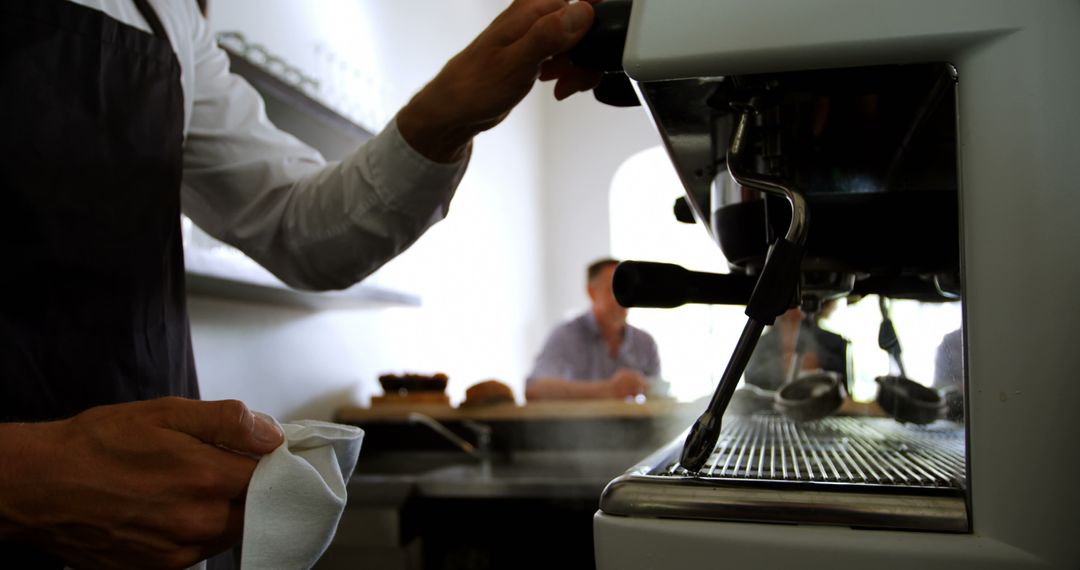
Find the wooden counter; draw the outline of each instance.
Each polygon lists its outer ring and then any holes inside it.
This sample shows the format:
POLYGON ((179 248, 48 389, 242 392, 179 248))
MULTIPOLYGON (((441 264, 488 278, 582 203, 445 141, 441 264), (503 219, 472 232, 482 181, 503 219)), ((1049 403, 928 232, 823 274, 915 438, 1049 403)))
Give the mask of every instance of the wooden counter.
POLYGON ((640 403, 612 400, 575 401, 571 400, 530 402, 524 405, 507 403, 484 406, 460 407, 455 408, 444 404, 428 404, 424 403, 379 405, 367 408, 355 406, 338 408, 334 420, 341 423, 365 423, 375 421, 401 421, 411 412, 422 413, 440 421, 467 420, 486 421, 510 421, 584 419, 658 418, 683 415, 688 416, 700 414, 702 404, 678 402, 671 399, 658 399, 640 403))
MULTIPOLYGON (((364 444, 367 453, 394 452, 405 450, 452 450, 453 446, 429 427, 407 421, 408 413, 417 412, 430 416, 470 442, 477 436, 463 421, 475 421, 491 428, 493 448, 501 451, 655 449, 668 443, 689 428, 706 407, 707 401, 682 402, 667 399, 639 403, 615 400, 567 401, 541 401, 518 405, 511 403, 455 408, 446 404, 381 402, 372 407, 349 406, 337 409, 335 421, 362 427, 367 433, 364 444)), ((877 404, 848 402, 838 411, 837 415, 883 415, 877 404)))
MULTIPOLYGON (((452 407, 446 404, 417 403, 376 405, 372 407, 348 406, 337 409, 335 420, 340 423, 363 423, 375 421, 402 421, 411 412, 419 412, 441 421, 448 421, 465 419, 480 421, 509 421, 583 419, 659 418, 675 416, 691 416, 695 419, 704 409, 706 401, 681 402, 671 399, 656 399, 640 403, 617 400, 572 400, 531 402, 521 405, 509 403, 468 407, 452 407)), ((836 415, 874 416, 881 417, 886 415, 875 402, 858 402, 846 400, 836 415)))

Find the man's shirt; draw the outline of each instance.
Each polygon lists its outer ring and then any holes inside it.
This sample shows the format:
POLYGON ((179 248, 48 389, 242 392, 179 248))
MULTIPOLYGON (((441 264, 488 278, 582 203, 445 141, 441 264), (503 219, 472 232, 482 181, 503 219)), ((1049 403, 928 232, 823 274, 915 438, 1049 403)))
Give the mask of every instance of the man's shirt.
POLYGON ((655 377, 660 375, 660 364, 656 341, 646 332, 627 324, 622 343, 614 359, 610 356, 607 342, 603 339, 593 313, 590 311, 579 317, 559 325, 549 336, 536 360, 533 370, 528 377, 529 382, 542 377, 580 381, 599 380, 607 379, 619 369, 624 368, 636 370, 646 377, 655 377))

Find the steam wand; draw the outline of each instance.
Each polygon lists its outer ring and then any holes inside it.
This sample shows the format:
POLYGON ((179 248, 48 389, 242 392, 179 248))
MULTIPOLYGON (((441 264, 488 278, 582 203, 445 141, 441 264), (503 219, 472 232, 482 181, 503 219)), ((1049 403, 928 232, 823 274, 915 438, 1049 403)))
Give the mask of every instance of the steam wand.
POLYGON ((902 350, 897 333, 889 314, 889 308, 883 295, 879 297, 879 309, 882 317, 882 321, 879 330, 878 341, 879 347, 886 351, 897 365, 901 377, 907 377, 901 354, 902 350))
POLYGON ((798 283, 808 223, 808 211, 803 196, 777 180, 756 174, 741 171, 740 158, 746 145, 746 132, 754 111, 752 103, 736 109, 741 112, 732 135, 727 160, 728 171, 741 186, 785 197, 791 206, 792 216, 786 235, 777 239, 770 248, 760 275, 746 308, 748 319, 709 405, 691 428, 680 457, 680 465, 692 473, 697 473, 708 459, 714 449, 722 427, 721 420, 765 326, 770 325, 793 304, 798 283))

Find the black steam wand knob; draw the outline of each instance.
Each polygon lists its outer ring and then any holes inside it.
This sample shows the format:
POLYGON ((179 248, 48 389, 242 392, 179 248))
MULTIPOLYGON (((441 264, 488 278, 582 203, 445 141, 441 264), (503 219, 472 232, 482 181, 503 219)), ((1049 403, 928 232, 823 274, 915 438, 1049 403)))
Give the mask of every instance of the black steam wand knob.
POLYGON ((743 186, 764 192, 785 196, 792 209, 792 218, 785 236, 777 239, 770 248, 767 258, 745 311, 748 319, 716 389, 706 409, 690 429, 680 457, 680 465, 691 473, 697 473, 704 465, 712 453, 722 428, 722 418, 764 328, 795 304, 796 294, 808 223, 808 211, 802 195, 780 181, 741 170, 741 160, 747 144, 746 134, 753 111, 752 106, 744 106, 732 134, 728 157, 728 168, 733 178, 743 186))

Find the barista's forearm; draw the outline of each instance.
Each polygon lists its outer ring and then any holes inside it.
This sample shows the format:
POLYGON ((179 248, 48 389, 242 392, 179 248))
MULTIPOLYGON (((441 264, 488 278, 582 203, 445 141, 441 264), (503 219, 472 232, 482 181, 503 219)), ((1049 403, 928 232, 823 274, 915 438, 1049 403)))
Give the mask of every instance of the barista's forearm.
MULTIPOLYGON (((50 423, 29 424, 21 423, 0 423, 0 463, 0 542, 17 542, 28 540, 31 531, 26 517, 28 505, 33 505, 34 490, 42 485, 42 463, 48 461, 46 450, 56 424, 50 423)), ((59 459, 52 458, 53 463, 59 459)))
POLYGON ((602 381, 572 381, 561 378, 550 377, 534 378, 526 387, 526 400, 555 399, 582 399, 599 398, 607 396, 607 385, 602 381))
POLYGON ((429 104, 433 96, 430 88, 426 88, 413 97, 407 105, 401 109, 396 117, 396 124, 403 138, 418 152, 433 161, 446 164, 457 162, 465 158, 468 153, 468 147, 478 130, 456 122, 445 110, 447 106, 445 101, 440 104, 429 104))

